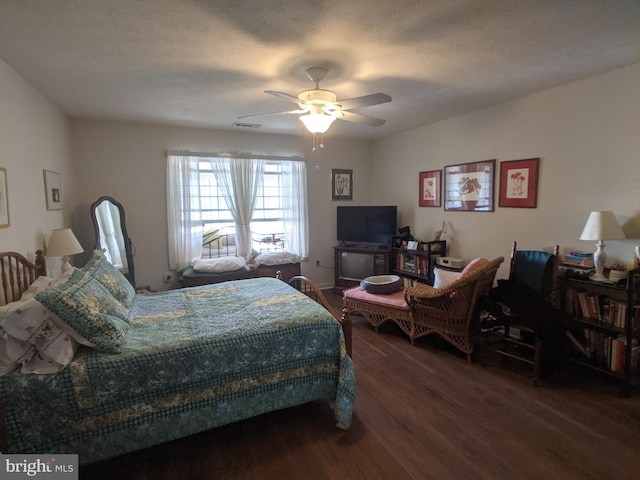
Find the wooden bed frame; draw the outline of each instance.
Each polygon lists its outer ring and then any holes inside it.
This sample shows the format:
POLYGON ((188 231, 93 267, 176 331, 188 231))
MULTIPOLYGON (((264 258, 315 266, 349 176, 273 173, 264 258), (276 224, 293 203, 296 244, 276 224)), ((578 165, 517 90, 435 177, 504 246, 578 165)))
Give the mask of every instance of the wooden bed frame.
POLYGON ((0 305, 2 305, 19 300, 24 291, 34 282, 37 277, 46 275, 46 264, 44 254, 42 250, 37 250, 36 255, 35 264, 31 262, 24 256, 16 252, 6 252, 0 253, 0 279, 2 286, 2 295, 0 298, 0 305))
MULTIPOLYGON (((4 252, 0 253, 0 279, 2 286, 2 295, 0 298, 0 305, 4 305, 11 302, 19 300, 23 294, 38 277, 46 275, 46 264, 44 254, 42 250, 36 250, 36 256, 35 263, 30 262, 27 258, 16 252, 4 252)), ((4 406, 0 401, 0 451, 6 451, 8 443, 4 406)))

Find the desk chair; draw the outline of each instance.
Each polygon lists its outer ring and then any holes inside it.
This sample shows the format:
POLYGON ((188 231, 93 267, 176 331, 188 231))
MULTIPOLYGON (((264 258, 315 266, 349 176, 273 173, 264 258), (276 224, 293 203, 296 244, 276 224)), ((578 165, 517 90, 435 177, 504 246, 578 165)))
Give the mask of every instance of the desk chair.
POLYGON ((515 359, 533 366, 533 382, 537 385, 542 375, 547 374, 560 355, 563 335, 560 313, 557 308, 556 285, 558 266, 558 246, 551 248, 552 252, 531 250, 518 250, 514 241, 511 254, 510 273, 508 280, 498 280, 498 286, 492 289, 484 300, 481 315, 480 325, 482 340, 481 358, 484 366, 487 352, 492 351, 504 357, 515 359))

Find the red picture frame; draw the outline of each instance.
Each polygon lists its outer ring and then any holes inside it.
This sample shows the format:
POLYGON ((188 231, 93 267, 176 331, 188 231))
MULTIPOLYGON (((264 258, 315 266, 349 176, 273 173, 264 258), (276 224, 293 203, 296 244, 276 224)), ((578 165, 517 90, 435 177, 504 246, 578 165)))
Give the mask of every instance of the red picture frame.
POLYGON ((445 194, 444 211, 463 211, 494 212, 495 175, 496 159, 446 166, 444 170, 444 190, 445 194))
POLYGON ((522 160, 504 161, 500 163, 500 183, 499 206, 510 208, 537 208, 537 202, 539 167, 540 158, 531 158, 522 160))
POLYGON ((420 172, 419 177, 419 207, 441 207, 442 171, 440 170, 430 171, 420 172))

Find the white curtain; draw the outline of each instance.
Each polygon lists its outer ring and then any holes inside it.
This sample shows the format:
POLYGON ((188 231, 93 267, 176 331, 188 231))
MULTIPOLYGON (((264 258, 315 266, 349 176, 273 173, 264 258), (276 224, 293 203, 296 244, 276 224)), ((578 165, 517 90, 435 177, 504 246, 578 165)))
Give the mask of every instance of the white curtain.
POLYGON ((190 266, 195 258, 200 258, 202 253, 203 224, 199 208, 194 208, 193 202, 199 202, 199 187, 198 158, 176 155, 168 155, 167 170, 167 210, 169 258, 169 269, 174 270, 180 270, 190 266), (192 196, 192 188, 197 191, 198 195, 192 196))
POLYGON ((287 250, 298 255, 303 259, 307 259, 309 255, 309 245, 307 193, 306 188, 307 183, 306 172, 306 164, 302 161, 287 161, 282 163, 283 198, 284 220, 285 236, 287 240, 287 250))
POLYGON ((209 160, 215 175, 217 183, 221 190, 228 208, 236 224, 237 255, 247 258, 251 255, 251 220, 255 205, 258 189, 262 180, 264 169, 264 160, 237 158, 232 159, 216 157, 209 160))
MULTIPOLYGON (((199 162, 209 161, 214 173, 219 187, 236 224, 237 246, 237 254, 246 258, 251 252, 251 221, 259 188, 263 179, 266 159, 193 156, 169 154, 167 165, 167 194, 169 266, 173 270, 180 270, 190 266, 195 258, 200 258, 202 254, 203 219, 200 201, 200 185, 199 162)), ((306 186, 306 166, 304 161, 278 160, 281 167, 283 216, 287 251, 305 259, 309 256, 307 197, 306 186)))

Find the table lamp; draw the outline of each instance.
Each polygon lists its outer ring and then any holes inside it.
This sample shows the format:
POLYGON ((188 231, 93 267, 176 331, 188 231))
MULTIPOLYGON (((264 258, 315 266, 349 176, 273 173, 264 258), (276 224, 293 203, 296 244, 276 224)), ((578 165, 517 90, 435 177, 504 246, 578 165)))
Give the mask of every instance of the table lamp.
POLYGON ((61 270, 63 275, 73 268, 69 262, 69 256, 81 253, 84 251, 77 239, 70 228, 53 229, 50 236, 46 254, 47 257, 62 257, 62 263, 61 270))
POLYGON ((580 238, 582 240, 597 240, 596 250, 593 256, 596 273, 590 278, 595 281, 604 281, 606 278, 603 273, 606 260, 606 254, 604 250, 605 245, 603 240, 615 240, 624 239, 625 236, 612 211, 595 211, 590 213, 580 238))

